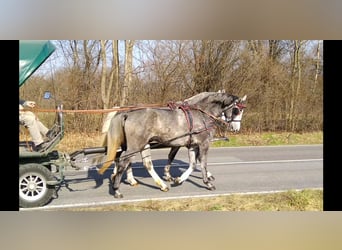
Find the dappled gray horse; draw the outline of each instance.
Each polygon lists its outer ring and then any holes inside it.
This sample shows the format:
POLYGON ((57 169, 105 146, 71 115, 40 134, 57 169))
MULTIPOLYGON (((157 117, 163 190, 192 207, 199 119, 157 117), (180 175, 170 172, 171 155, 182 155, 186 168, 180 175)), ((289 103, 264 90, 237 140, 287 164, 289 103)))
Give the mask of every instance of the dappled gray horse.
MULTIPOLYGON (((232 108, 227 109, 222 113, 221 117, 224 123, 218 123, 217 126, 221 126, 225 130, 229 130, 233 132, 237 132, 240 130, 242 117, 244 110, 247 96, 246 95, 233 105, 232 108)), ((184 180, 180 177, 175 177, 177 178, 172 177, 170 171, 171 165, 176 155, 181 147, 172 146, 168 155, 168 161, 164 169, 164 173, 163 178, 167 181, 174 181, 175 184, 181 184, 184 180)), ((206 112, 210 112, 210 106, 208 106, 204 97, 208 96, 208 91, 192 97, 185 100, 184 102, 197 107, 206 112)), ((127 179, 131 184, 137 181, 134 179, 132 171, 128 171, 127 174, 128 175, 127 179)), ((207 170, 207 175, 209 180, 212 181, 216 178, 207 170)), ((200 160, 198 157, 198 149, 196 152, 196 159, 200 160)), ((215 131, 213 128, 212 132, 212 136, 214 135, 215 131)), ((221 91, 217 92, 221 94, 221 91)))
MULTIPOLYGON (((225 122, 221 127, 224 131, 228 129, 229 130, 237 133, 240 129, 243 112, 245 107, 245 103, 247 96, 245 95, 241 100, 234 105, 233 108, 227 110, 222 113, 222 118, 225 122)), ((179 107, 184 104, 195 105, 205 111, 207 111, 208 106, 204 98, 206 98, 209 92, 204 92, 179 102, 169 103, 177 107, 179 107)), ((163 178, 167 181, 172 181, 176 184, 182 183, 182 181, 179 177, 177 178, 172 177, 170 171, 171 165, 174 159, 180 148, 181 147, 173 147, 172 146, 168 155, 168 160, 166 165, 164 168, 164 173, 163 178)), ((117 113, 117 111, 113 111, 108 113, 104 121, 102 128, 102 133, 101 146, 107 147, 107 134, 112 117, 117 113)), ((138 181, 135 179, 131 165, 129 165, 126 170, 126 181, 132 186, 138 185, 138 181)), ((207 175, 209 180, 212 181, 216 178, 207 170, 207 175)), ((157 148, 161 146, 158 144, 152 144, 152 147, 157 148)), ((116 174, 115 164, 114 166, 113 173, 116 174)), ((224 90, 219 90, 218 93, 224 93, 224 90)), ((196 153, 196 159, 198 159, 198 155, 196 153)), ((214 129, 211 133, 214 134, 214 129)), ((118 106, 113 108, 119 108, 118 106)))
POLYGON ((116 157, 117 148, 123 148, 124 150, 119 159, 112 178, 115 197, 123 197, 120 192, 119 187, 123 173, 131 163, 134 156, 140 151, 144 166, 162 191, 169 191, 168 187, 154 170, 151 158, 150 143, 157 142, 162 144, 167 147, 175 148, 184 146, 188 148, 189 156, 189 168, 179 177, 178 182, 180 183, 187 179, 196 166, 196 157, 200 161, 202 172, 203 181, 211 191, 215 189, 215 187, 208 178, 207 171, 207 157, 211 136, 219 120, 221 120, 221 115, 226 113, 228 109, 232 110, 235 105, 243 100, 236 96, 225 93, 211 92, 199 93, 195 99, 200 100, 206 108, 202 108, 196 105, 182 105, 174 109, 152 108, 148 108, 117 113, 111 120, 110 126, 107 135, 107 160, 99 170, 100 175, 110 166, 116 157))

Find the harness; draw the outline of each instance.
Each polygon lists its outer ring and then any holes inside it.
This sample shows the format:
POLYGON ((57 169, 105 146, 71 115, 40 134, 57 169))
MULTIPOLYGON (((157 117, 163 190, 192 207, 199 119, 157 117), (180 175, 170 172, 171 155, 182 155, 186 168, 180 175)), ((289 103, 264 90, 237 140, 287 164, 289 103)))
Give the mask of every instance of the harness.
MULTIPOLYGON (((150 146, 151 149, 156 148, 165 143, 168 143, 177 139, 187 136, 189 136, 188 145, 188 147, 191 143, 192 137, 192 135, 201 133, 207 131, 211 130, 215 127, 217 126, 215 122, 226 123, 236 122, 239 120, 224 120, 220 118, 218 118, 211 114, 197 107, 186 102, 169 102, 168 104, 167 102, 167 107, 172 110, 174 110, 178 108, 182 110, 183 111, 188 124, 189 132, 173 138, 167 141, 168 142, 159 143, 155 143, 151 145, 150 146), (193 118, 191 110, 197 110, 201 112, 212 119, 212 122, 209 124, 204 123, 203 121, 204 127, 201 129, 193 131, 193 118)), ((240 103, 233 103, 227 107, 226 110, 231 109, 237 106, 242 109, 247 106, 240 103)), ((127 158, 140 151, 136 151, 124 156, 124 158, 127 158)), ((121 155, 120 158, 122 158, 121 155)))
MULTIPOLYGON (((239 111, 239 113, 234 116, 236 116, 240 114, 243 110, 245 107, 246 109, 246 105, 245 105, 242 103, 234 103, 232 107, 230 108, 234 109, 236 107, 239 111)), ((241 118, 240 120, 237 120, 233 118, 229 119, 228 121, 228 119, 224 119, 227 123, 236 122, 241 122, 241 118)), ((222 116, 225 116, 224 112, 222 112, 222 116)), ((233 117, 233 110, 232 113, 231 117, 233 117)))
POLYGON ((170 102, 169 104, 168 102, 168 107, 172 110, 178 108, 182 110, 185 116, 189 130, 189 132, 184 135, 182 135, 182 137, 187 136, 189 136, 188 145, 190 145, 192 140, 192 135, 201 133, 205 131, 209 131, 213 129, 215 127, 215 120, 219 120, 216 117, 196 107, 185 102, 180 103, 170 102), (197 110, 205 114, 214 120, 214 121, 209 124, 209 126, 204 122, 203 121, 204 127, 204 128, 194 131, 193 128, 193 116, 191 110, 197 110))

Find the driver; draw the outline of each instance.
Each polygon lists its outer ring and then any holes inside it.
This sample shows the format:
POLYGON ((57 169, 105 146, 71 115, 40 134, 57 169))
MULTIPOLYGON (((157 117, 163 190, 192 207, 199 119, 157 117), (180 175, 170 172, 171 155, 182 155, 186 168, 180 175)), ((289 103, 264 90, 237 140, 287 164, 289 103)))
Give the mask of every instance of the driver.
POLYGON ((38 118, 33 112, 25 110, 22 109, 27 108, 34 108, 37 104, 33 101, 28 101, 20 99, 19 100, 19 122, 27 128, 28 128, 30 134, 35 147, 34 148, 35 151, 41 151, 46 145, 46 140, 45 142, 44 137, 48 137, 46 138, 51 139, 53 138, 50 138, 52 133, 49 130, 38 118))

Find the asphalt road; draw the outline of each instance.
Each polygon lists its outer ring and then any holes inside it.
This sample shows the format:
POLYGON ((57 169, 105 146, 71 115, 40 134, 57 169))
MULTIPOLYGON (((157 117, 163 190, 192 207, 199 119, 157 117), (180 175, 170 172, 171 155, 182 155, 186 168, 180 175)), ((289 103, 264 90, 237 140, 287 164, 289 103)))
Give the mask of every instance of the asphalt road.
MULTIPOLYGON (((58 197, 54 199, 48 204, 41 208, 25 209, 20 210, 41 210, 98 205, 115 204, 152 199, 175 199, 181 197, 204 197, 237 193, 257 193, 310 188, 323 188, 323 145, 272 146, 210 148, 208 158, 208 169, 215 178, 214 184, 216 191, 209 191, 203 183, 199 166, 183 184, 178 186, 168 183, 170 190, 163 193, 157 186, 142 165, 140 155, 136 157, 133 166, 133 174, 139 182, 138 186, 133 187, 124 182, 125 174, 120 189, 124 196, 121 200, 114 198, 110 182, 111 168, 106 171, 104 175, 99 175, 94 167, 77 170, 67 171, 65 180, 68 185, 62 186, 58 192, 58 197)), ((178 153, 174 162, 171 173, 175 176, 179 176, 187 167, 187 148, 182 148, 178 153)), ((169 149, 154 149, 152 153, 153 162, 158 175, 162 175, 169 149)))

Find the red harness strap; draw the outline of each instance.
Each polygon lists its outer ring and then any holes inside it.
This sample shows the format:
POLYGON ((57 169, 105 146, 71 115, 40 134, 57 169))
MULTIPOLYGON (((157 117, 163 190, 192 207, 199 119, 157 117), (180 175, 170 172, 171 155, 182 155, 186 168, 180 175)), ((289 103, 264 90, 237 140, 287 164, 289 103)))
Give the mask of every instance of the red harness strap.
POLYGON ((206 112, 202 111, 202 110, 190 105, 186 102, 178 103, 174 102, 170 102, 166 105, 172 110, 173 110, 177 108, 181 109, 184 113, 188 125, 189 131, 188 136, 189 134, 189 140, 188 144, 190 145, 191 141, 191 137, 193 134, 197 134, 206 131, 208 131, 216 127, 214 123, 215 122, 208 124, 204 124, 204 128, 199 130, 193 131, 193 117, 191 111, 191 109, 195 109, 200 111, 204 113, 210 117, 214 120, 216 120, 216 118, 206 112))
POLYGON ((178 107, 184 112, 187 122, 189 130, 190 134, 191 133, 193 128, 193 120, 191 112, 191 109, 189 105, 185 104, 182 105, 178 107))

